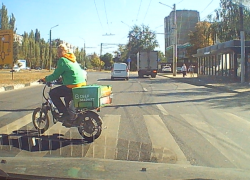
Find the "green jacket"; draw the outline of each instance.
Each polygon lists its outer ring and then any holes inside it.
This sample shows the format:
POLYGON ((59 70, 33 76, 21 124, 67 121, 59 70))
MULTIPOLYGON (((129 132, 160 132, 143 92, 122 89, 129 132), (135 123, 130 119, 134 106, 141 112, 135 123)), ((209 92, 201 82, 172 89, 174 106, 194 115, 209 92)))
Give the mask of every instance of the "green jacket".
POLYGON ((53 74, 46 76, 45 79, 47 82, 50 81, 56 80, 61 76, 63 81, 63 85, 69 86, 73 85, 73 87, 78 85, 79 84, 84 84, 84 82, 86 86, 86 73, 84 73, 84 71, 77 62, 75 57, 74 54, 70 53, 66 53, 64 57, 62 57, 58 60, 56 69, 54 70, 53 74))

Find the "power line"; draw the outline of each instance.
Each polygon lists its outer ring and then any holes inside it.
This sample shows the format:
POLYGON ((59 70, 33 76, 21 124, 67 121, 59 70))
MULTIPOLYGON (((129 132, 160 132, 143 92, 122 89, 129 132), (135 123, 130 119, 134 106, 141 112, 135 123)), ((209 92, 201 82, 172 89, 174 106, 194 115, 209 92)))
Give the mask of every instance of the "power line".
POLYGON ((108 25, 108 20, 106 8, 105 0, 104 1, 104 6, 106 17, 107 23, 108 25))
POLYGON ((213 1, 214 0, 210 0, 212 1, 207 5, 205 9, 201 11, 201 13, 209 7, 209 6, 213 1))
POLYGON ((94 1, 94 2, 96 9, 99 20, 100 23, 103 30, 103 25, 102 25, 98 11, 95 0, 94 1))
POLYGON ((206 15, 206 17, 205 17, 204 17, 200 19, 201 21, 205 19, 206 18, 207 18, 207 16, 211 14, 212 13, 216 11, 214 9, 213 11, 206 15))
POLYGON ((109 32, 110 30, 109 23, 107 15, 106 6, 105 0, 104 1, 104 5, 106 17, 108 28, 109 32))
POLYGON ((138 16, 140 11, 142 0, 140 2, 139 9, 137 14, 136 21, 138 20, 138 16))
POLYGON ((178 4, 182 2, 183 1, 185 0, 181 0, 181 1, 176 4, 178 4))
POLYGON ((150 5, 152 0, 150 0, 146 13, 143 21, 143 23, 147 15, 150 5))

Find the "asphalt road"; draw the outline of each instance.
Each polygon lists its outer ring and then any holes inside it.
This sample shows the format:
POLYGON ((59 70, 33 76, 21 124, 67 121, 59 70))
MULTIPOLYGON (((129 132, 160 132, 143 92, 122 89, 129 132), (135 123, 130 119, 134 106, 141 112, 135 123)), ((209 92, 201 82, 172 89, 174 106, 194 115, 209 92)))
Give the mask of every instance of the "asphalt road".
POLYGON ((110 74, 105 72, 88 72, 88 84, 112 85, 114 97, 112 105, 102 108, 100 114, 103 120, 103 130, 101 136, 91 144, 85 144, 75 128, 68 128, 62 127, 60 122, 52 126, 39 140, 32 137, 37 137, 36 132, 31 122, 32 111, 42 103, 42 93, 43 84, 0 93, 0 147, 0 156, 13 157, 81 157, 135 161, 166 163, 221 168, 233 168, 249 170, 250 166, 250 131, 248 95, 242 96, 236 93, 225 92, 201 86, 197 86, 160 76, 156 78, 139 78, 133 73, 129 80, 110 80, 110 74))

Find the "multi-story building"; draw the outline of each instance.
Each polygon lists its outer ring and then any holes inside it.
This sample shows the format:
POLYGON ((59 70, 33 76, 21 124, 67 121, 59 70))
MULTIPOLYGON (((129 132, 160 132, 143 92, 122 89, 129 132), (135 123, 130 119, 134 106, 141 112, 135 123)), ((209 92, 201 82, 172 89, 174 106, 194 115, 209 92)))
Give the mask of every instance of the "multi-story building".
MULTIPOLYGON (((187 47, 189 42, 189 33, 195 29, 196 24, 200 21, 199 12, 194 10, 176 10, 176 14, 177 34, 177 45, 178 49, 177 50, 177 54, 178 60, 185 59, 186 57, 186 48, 184 47, 187 47)), ((170 16, 165 17, 164 21, 165 41, 165 52, 167 59, 168 62, 172 62, 173 58, 172 47, 173 49, 174 41, 174 19, 175 21, 174 15, 174 11, 173 11, 168 15, 170 16)))
POLYGON ((23 36, 18 34, 13 34, 13 40, 14 42, 18 42, 20 46, 21 44, 22 46, 23 36))

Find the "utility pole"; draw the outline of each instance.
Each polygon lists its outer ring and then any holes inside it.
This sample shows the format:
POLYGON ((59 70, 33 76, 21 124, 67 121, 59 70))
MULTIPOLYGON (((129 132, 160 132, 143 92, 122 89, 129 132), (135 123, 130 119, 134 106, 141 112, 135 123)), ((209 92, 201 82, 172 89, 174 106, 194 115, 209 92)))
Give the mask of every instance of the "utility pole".
POLYGON ((51 43, 51 28, 50 30, 50 42, 49 55, 49 71, 51 71, 51 60, 52 62, 51 58, 52 60, 51 55, 51 48, 52 50, 51 43))
POLYGON ((244 83, 245 81, 245 35, 243 25, 243 8, 241 3, 239 7, 240 13, 240 32, 241 48, 241 83, 244 83))
MULTIPOLYGON (((173 48, 173 76, 176 76, 177 72, 176 73, 177 69, 177 62, 178 54, 177 49, 178 51, 177 46, 177 25, 176 10, 176 4, 174 4, 173 7, 173 11, 172 11, 174 15, 173 22, 173 28, 171 29, 175 30, 173 32, 173 41, 174 39, 173 48)), ((159 2, 161 4, 169 7, 172 8, 172 7, 163 3, 159 2)))
POLYGON ((100 58, 102 54, 102 47, 103 43, 101 43, 100 52, 100 58))
POLYGON ((174 40, 173 55, 173 76, 176 76, 177 66, 177 60, 178 56, 177 47, 177 27, 176 12, 176 6, 174 3, 173 7, 174 17, 174 40))
POLYGON ((51 58, 52 54, 52 48, 51 37, 51 33, 53 28, 58 26, 60 25, 56 25, 56 26, 51 27, 50 32, 50 42, 49 55, 49 71, 51 71, 52 57, 51 58))
POLYGON ((84 42, 84 69, 86 66, 86 58, 85 45, 85 40, 84 42))

